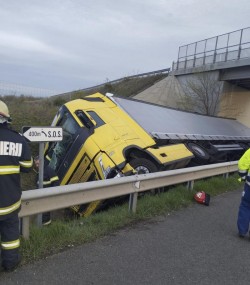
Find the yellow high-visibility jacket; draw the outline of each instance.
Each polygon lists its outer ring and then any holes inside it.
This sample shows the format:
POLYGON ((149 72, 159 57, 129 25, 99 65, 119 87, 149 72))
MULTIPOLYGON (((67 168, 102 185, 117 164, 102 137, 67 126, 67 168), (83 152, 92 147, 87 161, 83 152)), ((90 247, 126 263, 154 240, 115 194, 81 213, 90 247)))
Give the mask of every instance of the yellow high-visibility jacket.
POLYGON ((248 149, 242 156, 238 162, 238 172, 241 178, 241 181, 245 181, 250 187, 250 149, 248 149))

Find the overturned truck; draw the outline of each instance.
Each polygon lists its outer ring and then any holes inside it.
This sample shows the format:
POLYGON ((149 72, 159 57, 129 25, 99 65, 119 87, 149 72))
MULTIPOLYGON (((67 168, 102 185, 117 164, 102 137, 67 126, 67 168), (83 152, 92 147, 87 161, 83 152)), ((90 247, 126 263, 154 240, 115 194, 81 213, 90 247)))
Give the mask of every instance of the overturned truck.
MULTIPOLYGON (((159 171, 220 162, 237 160, 250 145, 250 129, 241 124, 235 120, 200 115, 176 110, 136 100, 104 95, 97 93, 86 97, 68 102, 60 108, 53 121, 52 126, 61 126, 63 130, 63 140, 59 142, 52 142, 47 145, 45 153, 51 167, 57 172, 62 185, 112 178, 137 173, 147 173, 159 171)), ((87 216, 98 209, 103 204, 100 200, 88 205, 81 205, 73 207, 74 211, 81 216, 87 216)))

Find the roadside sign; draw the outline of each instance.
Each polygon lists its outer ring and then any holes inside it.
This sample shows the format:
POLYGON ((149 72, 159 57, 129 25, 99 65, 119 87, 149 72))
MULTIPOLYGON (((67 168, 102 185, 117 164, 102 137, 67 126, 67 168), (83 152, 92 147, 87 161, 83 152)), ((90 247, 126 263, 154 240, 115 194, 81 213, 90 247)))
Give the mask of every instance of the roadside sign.
POLYGON ((63 132, 61 127, 54 127, 48 126, 50 127, 44 126, 45 127, 35 126, 23 126, 22 129, 23 136, 30 142, 42 142, 61 141, 63 138, 63 132))

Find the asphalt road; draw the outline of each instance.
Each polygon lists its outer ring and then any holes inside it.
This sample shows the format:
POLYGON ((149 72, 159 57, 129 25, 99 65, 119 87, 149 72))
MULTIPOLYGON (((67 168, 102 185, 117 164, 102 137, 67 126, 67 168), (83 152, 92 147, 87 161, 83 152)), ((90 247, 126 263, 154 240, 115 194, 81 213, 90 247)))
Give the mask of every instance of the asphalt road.
POLYGON ((197 204, 162 217, 126 228, 92 243, 70 249, 32 264, 20 267, 13 273, 0 273, 0 285, 19 284, 31 285, 41 284, 52 285, 73 284, 119 285, 160 284, 200 284, 214 284, 240 285, 249 284, 249 264, 250 256, 249 252, 250 242, 248 238, 242 239, 238 238, 236 225, 237 213, 241 194, 239 190, 212 198, 209 207, 197 204))

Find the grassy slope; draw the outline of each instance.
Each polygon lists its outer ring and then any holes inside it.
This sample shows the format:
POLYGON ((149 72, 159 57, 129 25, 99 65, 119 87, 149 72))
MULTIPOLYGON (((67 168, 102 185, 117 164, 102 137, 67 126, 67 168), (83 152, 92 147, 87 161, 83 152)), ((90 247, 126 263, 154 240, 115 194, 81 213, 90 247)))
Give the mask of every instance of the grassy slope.
POLYGON ((77 91, 69 93, 63 94, 60 96, 54 96, 54 101, 55 99, 56 104, 60 105, 68 100, 77 99, 93 93, 99 92, 103 94, 107 93, 107 92, 124 97, 132 97, 149 87, 158 81, 166 77, 168 75, 164 74, 156 74, 158 75, 154 75, 148 76, 135 78, 129 79, 130 78, 125 78, 121 81, 117 83, 113 84, 107 82, 104 86, 96 88, 86 91, 77 91))

